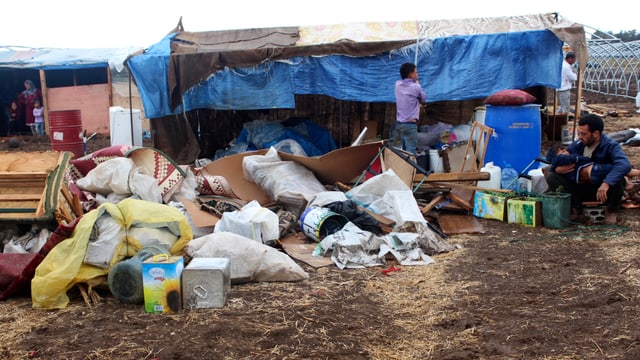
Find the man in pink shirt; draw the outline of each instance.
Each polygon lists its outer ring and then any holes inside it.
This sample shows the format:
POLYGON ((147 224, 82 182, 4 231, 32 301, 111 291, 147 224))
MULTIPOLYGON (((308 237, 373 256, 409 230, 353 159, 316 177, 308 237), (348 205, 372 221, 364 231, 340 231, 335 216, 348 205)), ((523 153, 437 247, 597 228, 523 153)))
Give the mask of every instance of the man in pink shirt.
POLYGON ((392 130, 392 134, 395 133, 393 137, 399 136, 403 151, 404 150, 415 155, 417 146, 417 129, 420 112, 420 103, 426 102, 426 95, 421 86, 418 80, 418 73, 416 65, 412 63, 403 63, 400 68, 401 80, 396 81, 395 88, 396 105, 397 109, 395 125, 392 130))

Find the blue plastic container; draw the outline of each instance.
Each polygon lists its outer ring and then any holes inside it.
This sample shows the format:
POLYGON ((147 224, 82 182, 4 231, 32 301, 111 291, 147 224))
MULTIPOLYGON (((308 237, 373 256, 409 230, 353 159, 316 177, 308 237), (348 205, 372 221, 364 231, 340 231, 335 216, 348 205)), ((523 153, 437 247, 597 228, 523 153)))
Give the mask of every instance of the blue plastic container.
POLYGON ((522 173, 531 161, 541 156, 542 136, 541 128, 540 105, 533 104, 518 106, 496 106, 486 105, 486 111, 484 121, 485 125, 495 130, 488 142, 485 157, 485 163, 492 162, 500 166, 506 163, 510 164, 518 173, 522 173))
POLYGON ((509 164, 505 162, 505 166, 502 170, 501 175, 501 189, 516 191, 518 190, 518 185, 517 181, 519 173, 509 164))

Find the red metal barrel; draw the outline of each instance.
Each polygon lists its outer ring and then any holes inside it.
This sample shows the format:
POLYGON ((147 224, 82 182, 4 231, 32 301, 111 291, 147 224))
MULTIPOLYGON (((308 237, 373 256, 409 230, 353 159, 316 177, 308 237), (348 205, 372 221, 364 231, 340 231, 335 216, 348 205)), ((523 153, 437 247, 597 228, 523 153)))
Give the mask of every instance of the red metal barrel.
POLYGON ((81 112, 80 110, 65 110, 61 111, 49 111, 49 130, 51 142, 51 149, 58 151, 68 151, 74 153, 76 159, 84 155, 84 147, 83 140, 81 136, 82 131, 81 112))

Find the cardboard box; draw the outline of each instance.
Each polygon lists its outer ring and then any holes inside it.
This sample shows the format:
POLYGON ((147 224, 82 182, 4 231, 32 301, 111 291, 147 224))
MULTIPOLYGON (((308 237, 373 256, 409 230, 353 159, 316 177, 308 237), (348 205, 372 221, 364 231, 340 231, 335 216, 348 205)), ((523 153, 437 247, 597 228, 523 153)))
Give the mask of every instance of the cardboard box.
POLYGON ((152 313, 176 313, 182 307, 181 300, 181 277, 184 267, 184 259, 180 256, 169 256, 164 254, 151 257, 142 263, 143 288, 145 311, 152 313))
POLYGON ((539 198, 533 197, 518 197, 516 198, 511 198, 507 200, 507 211, 508 223, 512 223, 532 227, 542 226, 542 204, 539 198))
POLYGON ((476 191, 474 195, 473 212, 474 216, 487 219, 493 219, 503 221, 507 221, 507 214, 506 207, 508 198, 514 196, 510 193, 508 193, 485 191, 476 191))
POLYGON ((182 295, 183 307, 186 309, 211 308, 221 308, 225 306, 228 298, 228 294, 230 290, 230 261, 226 258, 193 258, 190 263, 186 266, 182 274, 182 295))
MULTIPOLYGON (((382 141, 349 147, 340 148, 318 157, 310 157, 290 154, 285 152, 277 152, 281 159, 285 161, 293 161, 304 166, 313 172, 322 184, 335 184, 336 182, 351 183, 363 173, 378 154, 383 144, 382 141)), ((243 159, 247 156, 267 154, 268 149, 262 149, 251 152, 245 152, 224 157, 207 164, 204 168, 208 173, 224 177, 230 185, 234 194, 240 199, 247 201, 255 200, 264 205, 273 201, 258 185, 246 179, 243 174, 243 159)))

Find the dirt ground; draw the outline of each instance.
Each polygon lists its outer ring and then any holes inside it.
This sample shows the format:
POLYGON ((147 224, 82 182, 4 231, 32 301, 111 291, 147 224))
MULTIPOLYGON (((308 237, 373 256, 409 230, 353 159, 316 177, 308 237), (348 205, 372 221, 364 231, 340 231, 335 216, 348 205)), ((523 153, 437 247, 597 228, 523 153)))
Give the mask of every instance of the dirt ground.
MULTIPOLYGON (((311 278, 295 283, 255 283, 232 286, 227 306, 219 309, 184 310, 174 315, 147 314, 142 306, 123 304, 101 289, 102 302, 88 306, 74 289, 70 290, 71 304, 63 310, 45 311, 32 309, 29 296, 16 297, 0 303, 0 359, 370 359, 640 359, 640 236, 640 209, 621 210, 618 225, 575 225, 558 230, 541 227, 532 228, 479 218, 484 232, 449 236, 446 241, 459 246, 455 251, 433 256, 435 263, 425 266, 400 266, 401 270, 385 274, 380 267, 344 270, 331 266, 316 269, 301 263, 311 278)), ((605 117, 605 130, 609 132, 640 127, 640 115, 605 117)), ((624 147, 635 166, 640 166, 640 150, 636 147, 624 147)), ((631 103, 604 103, 607 109, 635 111, 631 103)), ((35 142, 29 141, 20 150, 30 149, 35 142)))

